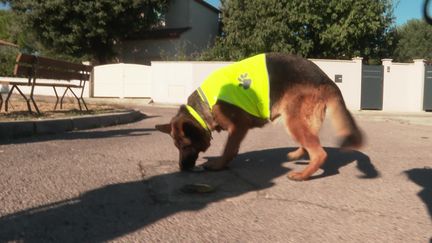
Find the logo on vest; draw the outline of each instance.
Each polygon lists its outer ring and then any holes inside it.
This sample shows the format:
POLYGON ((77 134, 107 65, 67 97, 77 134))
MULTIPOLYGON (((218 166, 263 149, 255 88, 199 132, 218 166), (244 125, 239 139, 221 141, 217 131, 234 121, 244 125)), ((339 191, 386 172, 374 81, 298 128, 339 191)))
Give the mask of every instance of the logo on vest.
POLYGON ((250 86, 252 82, 252 81, 249 77, 248 79, 248 74, 247 73, 241 74, 239 78, 238 76, 239 86, 242 86, 245 90, 250 88, 250 86))

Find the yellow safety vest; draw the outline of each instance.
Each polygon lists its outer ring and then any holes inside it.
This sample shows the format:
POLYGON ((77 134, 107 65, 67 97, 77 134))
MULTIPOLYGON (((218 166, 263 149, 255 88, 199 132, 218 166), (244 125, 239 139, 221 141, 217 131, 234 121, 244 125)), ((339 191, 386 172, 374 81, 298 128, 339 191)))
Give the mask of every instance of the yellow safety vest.
POLYGON ((211 109, 214 106, 217 100, 221 100, 239 107, 255 117, 267 119, 270 117, 269 79, 267 71, 265 54, 261 54, 242 60, 221 68, 209 75, 197 90, 202 99, 208 103, 211 109))

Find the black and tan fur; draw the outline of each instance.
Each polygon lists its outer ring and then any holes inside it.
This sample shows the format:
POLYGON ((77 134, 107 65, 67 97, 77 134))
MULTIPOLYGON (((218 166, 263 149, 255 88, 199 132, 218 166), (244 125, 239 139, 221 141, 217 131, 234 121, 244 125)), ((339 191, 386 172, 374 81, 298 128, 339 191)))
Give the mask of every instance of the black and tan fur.
MULTIPOLYGON (((318 135, 327 108, 331 111, 331 116, 341 141, 341 147, 356 148, 362 145, 363 140, 362 135, 350 113, 347 109, 339 89, 333 81, 317 66, 313 62, 297 56, 275 53, 270 53, 265 56, 270 85, 271 122, 281 116, 290 134, 301 146, 295 151, 291 152, 287 155, 289 160, 296 160, 308 153, 310 160, 309 164, 302 172, 292 172, 288 174, 289 178, 295 180, 306 180, 321 167, 327 158, 327 154, 321 145, 318 135)), ((219 100, 211 111, 205 102, 203 102, 195 90, 188 99, 188 105, 192 106, 204 119, 211 129, 219 131, 224 130, 228 131, 228 139, 221 157, 215 160, 208 161, 203 165, 210 170, 220 170, 225 168, 238 153, 241 142, 245 137, 249 129, 264 126, 268 121, 253 116, 233 105, 219 100)), ((180 152, 180 169, 189 169, 194 166, 199 153, 206 151, 210 145, 211 133, 203 128, 198 123, 189 113, 183 105, 169 124, 157 125, 156 129, 170 134, 180 152)))

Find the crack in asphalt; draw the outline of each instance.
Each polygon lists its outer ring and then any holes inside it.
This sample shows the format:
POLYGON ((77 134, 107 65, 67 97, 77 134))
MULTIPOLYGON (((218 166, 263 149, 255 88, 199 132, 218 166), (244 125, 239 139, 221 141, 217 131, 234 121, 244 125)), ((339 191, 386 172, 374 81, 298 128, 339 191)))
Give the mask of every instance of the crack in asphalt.
POLYGON ((141 162, 142 161, 138 162, 138 170, 142 179, 145 180, 146 175, 146 171, 144 167, 141 162))
POLYGON ((152 188, 150 184, 146 179, 146 170, 144 166, 142 165, 142 161, 141 161, 139 162, 138 163, 138 170, 140 174, 143 184, 147 186, 145 188, 147 192, 147 194, 148 194, 152 204, 161 204, 166 203, 162 200, 160 200, 157 194, 152 188))

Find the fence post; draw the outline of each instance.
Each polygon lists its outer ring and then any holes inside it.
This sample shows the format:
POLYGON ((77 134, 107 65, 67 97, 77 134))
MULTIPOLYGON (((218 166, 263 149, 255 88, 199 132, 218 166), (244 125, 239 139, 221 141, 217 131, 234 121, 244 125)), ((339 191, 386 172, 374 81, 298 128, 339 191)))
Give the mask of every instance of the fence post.
POLYGON ((381 62, 382 60, 382 64, 384 67, 384 77, 386 73, 390 73, 391 72, 392 60, 394 59, 382 59, 381 62))
POLYGON ((363 57, 355 57, 351 60, 354 61, 356 66, 356 73, 355 77, 354 84, 353 88, 357 90, 359 90, 357 91, 355 99, 356 99, 355 106, 356 107, 352 107, 352 109, 359 110, 361 110, 361 101, 362 93, 361 95, 362 89, 362 71, 363 61, 363 57))
POLYGON ((416 103, 418 104, 417 110, 419 111, 423 111, 424 98, 425 74, 425 60, 423 59, 413 59, 414 63, 415 69, 416 74, 414 78, 416 81, 416 85, 418 89, 418 99, 416 103))
POLYGON ((383 106, 382 110, 385 111, 387 110, 389 106, 391 106, 392 99, 390 98, 392 93, 391 85, 390 81, 391 81, 390 75, 391 77, 392 61, 394 59, 390 59, 386 58, 388 59, 382 59, 382 65, 384 69, 383 74, 383 106))

